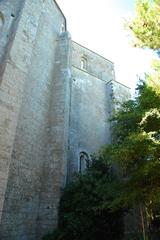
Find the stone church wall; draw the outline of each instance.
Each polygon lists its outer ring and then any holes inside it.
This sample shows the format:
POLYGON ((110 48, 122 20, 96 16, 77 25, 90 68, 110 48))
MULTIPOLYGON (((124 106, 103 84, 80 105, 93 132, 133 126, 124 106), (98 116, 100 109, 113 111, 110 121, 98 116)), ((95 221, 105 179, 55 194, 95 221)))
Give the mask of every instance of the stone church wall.
POLYGON ((66 183, 67 177, 70 181, 75 171, 79 171, 80 165, 80 157, 89 156, 103 145, 111 142, 111 135, 109 119, 113 108, 113 100, 118 96, 123 97, 123 92, 127 98, 127 88, 115 81, 113 63, 88 49, 72 41, 66 27, 66 19, 54 0, 0 0, 0 107, 0 240, 39 240, 44 235, 56 227, 58 218, 58 206, 61 192, 66 183))
POLYGON ((69 127, 69 139, 68 162, 68 180, 70 181, 75 172, 81 171, 81 155, 85 154, 89 159, 91 154, 92 154, 99 150, 103 145, 111 143, 111 125, 109 120, 114 109, 115 109, 117 100, 120 104, 121 103, 130 98, 130 92, 129 88, 115 80, 114 66, 112 62, 75 42, 72 42, 72 69, 71 92, 70 112, 69 127))
MULTIPOLYGON (((57 205, 59 200, 60 190, 65 182, 66 175, 65 166, 66 162, 65 149, 65 143, 67 128, 66 113, 67 115, 67 98, 66 94, 68 82, 66 80, 68 75, 69 56, 69 37, 65 36, 61 38, 59 37, 65 26, 65 19, 55 2, 51 0, 44 1, 40 0, 27 0, 24 5, 21 17, 16 31, 14 40, 6 58, 6 63, 1 83, 0 116, 1 141, 0 142, 0 200, 1 198, 0 210, 2 213, 0 231, 0 239, 16 240, 33 239, 40 239, 40 236, 52 229, 57 224, 57 205)), ((18 1, 14 1, 16 5, 20 6, 18 1)))
POLYGON ((114 68, 113 63, 88 49, 72 41, 72 72, 71 95, 70 125, 69 138, 69 171, 69 179, 71 178, 75 171, 79 171, 80 167, 80 156, 81 152, 85 152, 88 156, 92 153, 96 152, 103 145, 111 142, 110 124, 108 120, 110 116, 110 106, 111 102, 110 100, 111 96, 108 90, 108 86, 107 82, 114 79, 114 68), (83 69, 81 65, 84 55, 86 62, 86 69, 83 69))

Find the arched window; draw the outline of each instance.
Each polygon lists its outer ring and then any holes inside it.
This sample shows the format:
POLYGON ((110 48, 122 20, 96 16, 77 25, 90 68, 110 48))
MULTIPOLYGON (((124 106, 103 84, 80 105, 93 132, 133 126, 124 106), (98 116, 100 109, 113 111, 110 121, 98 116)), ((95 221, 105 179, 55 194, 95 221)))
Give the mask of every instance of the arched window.
POLYGON ((80 152, 79 159, 79 171, 80 173, 84 173, 87 167, 88 169, 89 166, 89 157, 87 153, 85 152, 80 152))
POLYGON ((87 70, 87 59, 84 55, 81 59, 81 69, 86 70, 87 70))

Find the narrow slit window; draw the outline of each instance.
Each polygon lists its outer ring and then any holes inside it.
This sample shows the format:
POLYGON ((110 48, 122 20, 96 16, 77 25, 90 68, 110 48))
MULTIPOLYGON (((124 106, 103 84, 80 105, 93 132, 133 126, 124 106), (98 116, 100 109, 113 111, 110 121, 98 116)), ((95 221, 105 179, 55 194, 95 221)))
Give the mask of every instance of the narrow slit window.
POLYGON ((60 31, 61 33, 65 32, 65 28, 64 24, 61 24, 61 28, 60 31))
POLYGON ((84 57, 82 57, 81 60, 81 69, 86 70, 87 70, 87 59, 84 57))
POLYGON ((2 12, 0 12, 0 32, 3 28, 4 24, 5 19, 4 21, 4 16, 2 12))

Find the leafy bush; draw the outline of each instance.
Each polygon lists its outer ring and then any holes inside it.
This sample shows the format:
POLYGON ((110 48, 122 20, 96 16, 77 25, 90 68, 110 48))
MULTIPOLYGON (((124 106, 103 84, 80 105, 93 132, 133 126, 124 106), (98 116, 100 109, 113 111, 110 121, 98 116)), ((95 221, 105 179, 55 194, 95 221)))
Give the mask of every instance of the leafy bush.
POLYGON ((123 213, 122 209, 117 210, 112 212, 110 208, 110 204, 114 197, 115 193, 112 189, 112 185, 114 182, 115 177, 113 173, 112 169, 109 164, 102 159, 93 159, 91 166, 88 169, 85 174, 76 176, 73 182, 68 185, 64 190, 63 196, 60 202, 59 211, 59 220, 58 229, 53 234, 49 235, 44 238, 46 240, 99 240, 97 239, 105 240, 106 238, 112 240, 121 240, 123 237, 123 213))

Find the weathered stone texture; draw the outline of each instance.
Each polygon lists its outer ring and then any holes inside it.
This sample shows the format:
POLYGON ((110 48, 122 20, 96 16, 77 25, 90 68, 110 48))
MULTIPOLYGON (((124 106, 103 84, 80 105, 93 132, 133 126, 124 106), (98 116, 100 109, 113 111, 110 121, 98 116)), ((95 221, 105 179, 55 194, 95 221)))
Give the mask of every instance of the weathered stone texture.
POLYGON ((116 81, 111 81, 112 91, 112 99, 115 100, 115 104, 116 102, 118 103, 122 103, 127 100, 130 99, 131 95, 130 92, 130 88, 116 81))
POLYGON ((86 152, 88 155, 95 152, 103 145, 110 142, 110 126, 107 121, 109 117, 109 106, 108 102, 109 96, 107 90, 107 83, 108 79, 112 78, 111 73, 113 69, 113 64, 109 61, 103 58, 89 50, 73 42, 72 67, 71 109, 70 112, 70 125, 69 148, 69 180, 75 172, 79 170, 79 162, 80 152, 86 152), (87 63, 87 71, 81 69, 80 61, 82 56, 85 56, 87 63), (107 77, 105 79, 105 73, 107 77))
POLYGON ((27 0, 24 6, 23 11, 15 37, 14 41, 11 48, 1 83, 1 113, 0 126, 2 129, 1 133, 0 152, 1 156, 0 160, 1 168, 0 180, 1 198, 1 210, 3 209, 1 221, 0 236, 1 239, 39 239, 41 235, 51 230, 57 221, 57 205, 59 200, 60 188, 65 181, 64 160, 66 163, 65 156, 65 143, 67 124, 64 120, 67 112, 67 104, 65 100, 66 96, 64 93, 68 88, 64 83, 68 69, 68 44, 69 40, 66 36, 59 41, 59 37, 61 33, 61 26, 65 24, 65 20, 55 3, 51 0, 46 1, 38 0, 37 1, 27 0), (58 131, 53 141, 51 128, 59 128, 64 129, 61 137, 58 131), (59 72, 56 68, 56 61, 60 61, 59 72), (59 148, 54 147, 59 136, 59 148), (53 122, 54 116, 58 117, 59 121, 53 122), (53 95, 55 100, 56 107, 53 106, 53 95), (55 55, 60 51, 59 58, 55 55), (59 84, 59 89, 54 86, 59 84), (2 204, 5 196, 4 205, 2 204))
POLYGON ((74 67, 81 69, 81 59, 82 57, 86 57, 87 59, 87 71, 89 74, 94 76, 102 80, 107 82, 111 80, 114 80, 115 76, 114 75, 114 66, 112 62, 108 60, 94 52, 82 46, 75 42, 72 42, 72 49, 73 47, 72 54, 72 63, 74 67))
POLYGON ((75 171, 79 171, 80 165, 80 153, 84 151, 88 155, 92 154, 99 150, 103 145, 111 143, 111 138, 110 117, 115 105, 115 100, 122 102, 126 100, 130 97, 129 89, 125 86, 115 81, 114 67, 113 63, 88 49, 72 41, 72 74, 71 91, 70 124, 69 133, 68 170, 68 180, 72 179, 72 177, 75 171), (81 69, 81 60, 85 57, 86 63, 86 69, 81 69))
POLYGON ((79 170, 79 153, 83 151, 89 155, 97 150, 103 145, 111 142, 110 124, 107 122, 114 107, 113 102, 116 95, 123 100, 123 96, 128 97, 128 88, 114 81, 114 68, 113 63, 72 41, 70 36, 66 29, 66 20, 55 1, 51 0, 17 0, 0 1, 0 59, 1 67, 0 74, 1 78, 0 85, 0 224, 0 240, 39 240, 46 233, 54 228, 57 223, 57 209, 62 189, 66 182, 67 177, 71 179, 74 172, 79 170), (81 69, 81 57, 85 57, 87 61, 87 69, 81 69))
POLYGON ((0 82, 2 79, 2 75, 4 71, 9 55, 10 50, 12 46, 16 32, 18 24, 20 18, 24 3, 24 0, 13 0, 15 1, 7 0, 1 0, 0 3, 0 40, 1 38, 0 45, 0 82))

